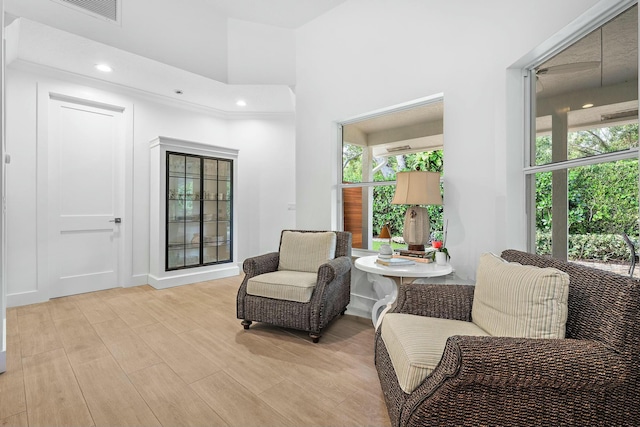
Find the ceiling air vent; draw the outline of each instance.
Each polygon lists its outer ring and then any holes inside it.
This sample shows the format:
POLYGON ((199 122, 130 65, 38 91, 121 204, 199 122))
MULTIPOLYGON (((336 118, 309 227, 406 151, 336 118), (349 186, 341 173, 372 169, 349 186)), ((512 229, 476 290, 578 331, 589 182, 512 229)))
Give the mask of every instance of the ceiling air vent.
POLYGON ((119 23, 120 11, 120 0, 51 0, 57 3, 68 6, 86 13, 92 16, 105 19, 110 21, 119 23))
POLYGON ((386 149, 387 152, 390 153, 411 149, 412 148, 408 145, 402 145, 404 146, 391 147, 386 149))
POLYGON ((601 115, 601 121, 616 120, 627 118, 633 118, 638 117, 638 110, 636 109, 637 110, 632 110, 615 113, 609 114, 605 114, 601 115))

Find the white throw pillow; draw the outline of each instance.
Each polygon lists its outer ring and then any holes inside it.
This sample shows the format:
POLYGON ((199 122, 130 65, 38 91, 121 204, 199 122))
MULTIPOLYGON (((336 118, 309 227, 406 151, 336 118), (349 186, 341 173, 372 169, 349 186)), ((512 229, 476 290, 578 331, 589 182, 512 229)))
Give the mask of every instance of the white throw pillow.
POLYGON ((320 266, 335 257, 336 241, 336 233, 332 232, 304 232, 284 231, 281 240, 278 270, 302 271, 306 272, 317 273, 320 266))
POLYGON ((483 254, 479 259, 472 311, 473 322, 493 336, 501 336, 531 338, 564 338, 568 309, 567 304, 569 288, 569 275, 555 268, 544 268, 507 262, 494 254, 483 254))

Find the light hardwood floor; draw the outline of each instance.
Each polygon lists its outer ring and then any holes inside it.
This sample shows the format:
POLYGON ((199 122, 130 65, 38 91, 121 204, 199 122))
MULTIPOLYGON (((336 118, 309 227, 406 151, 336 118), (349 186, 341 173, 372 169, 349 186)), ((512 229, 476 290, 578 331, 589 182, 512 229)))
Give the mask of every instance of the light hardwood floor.
POLYGON ((0 425, 36 426, 390 426, 373 361, 374 330, 367 319, 343 316, 330 325, 318 344, 313 344, 306 334, 254 322, 249 331, 243 330, 235 314, 236 294, 242 277, 236 277, 157 291, 149 286, 115 289, 55 299, 45 303, 7 309, 7 372, 0 375, 0 425))

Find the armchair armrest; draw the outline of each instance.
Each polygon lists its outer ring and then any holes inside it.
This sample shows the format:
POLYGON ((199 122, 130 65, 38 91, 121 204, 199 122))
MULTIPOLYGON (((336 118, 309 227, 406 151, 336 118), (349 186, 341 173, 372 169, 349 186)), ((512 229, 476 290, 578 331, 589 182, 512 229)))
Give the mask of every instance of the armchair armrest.
POLYGON ((243 270, 248 278, 249 278, 266 273, 276 271, 279 263, 279 252, 273 252, 262 255, 246 259, 243 264, 243 270))
POLYGON ((448 339, 440 364, 409 396, 403 407, 416 409, 403 411, 399 425, 409 425, 409 418, 430 422, 440 413, 451 409, 449 404, 466 392, 465 413, 483 412, 482 400, 477 398, 483 395, 496 397, 507 394, 515 405, 507 405, 504 410, 497 405, 492 419, 508 419, 512 411, 520 413, 532 407, 554 407, 564 399, 583 399, 590 393, 601 396, 618 393, 612 389, 624 390, 633 374, 629 362, 624 357, 596 341, 568 339, 533 339, 494 337, 453 336, 448 339), (427 397, 429 405, 422 405, 427 397))
POLYGON ((462 386, 477 384, 490 387, 539 388, 594 390, 598 391, 624 386, 631 373, 628 371, 629 363, 623 356, 597 341, 566 339, 537 339, 497 337, 453 336, 448 339, 440 364, 433 373, 420 387, 429 386, 431 377, 439 377, 442 384, 448 377, 454 377, 454 381, 462 386))
POLYGON ((473 300, 473 294, 475 287, 471 285, 441 284, 402 284, 399 289, 398 294, 397 304, 393 312, 465 321, 471 321, 471 311, 473 300))
POLYGON ((351 258, 345 256, 335 258, 320 266, 318 272, 318 282, 329 283, 335 278, 341 276, 346 273, 350 271, 352 267, 351 258))

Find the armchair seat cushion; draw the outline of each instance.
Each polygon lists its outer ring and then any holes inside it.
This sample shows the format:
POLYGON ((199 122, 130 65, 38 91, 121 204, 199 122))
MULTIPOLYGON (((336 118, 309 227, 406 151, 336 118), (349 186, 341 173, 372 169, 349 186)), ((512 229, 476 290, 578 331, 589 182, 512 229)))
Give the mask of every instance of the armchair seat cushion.
POLYGON ((473 323, 469 322, 421 316, 399 313, 388 313, 384 318, 381 328, 381 336, 385 344, 400 386, 405 393, 412 393, 435 368, 439 364, 448 338, 455 335, 488 336, 489 334, 473 323))
POLYGON ((257 296, 290 301, 306 303, 310 301, 313 291, 317 283, 317 273, 290 271, 282 270, 259 275, 249 279, 247 283, 247 294, 257 296))

